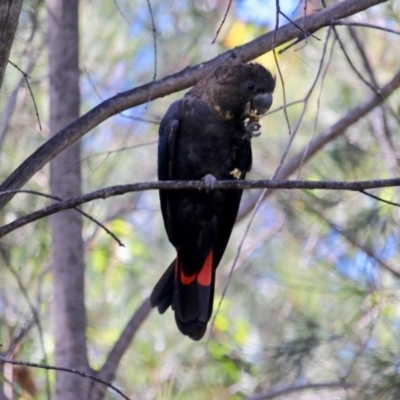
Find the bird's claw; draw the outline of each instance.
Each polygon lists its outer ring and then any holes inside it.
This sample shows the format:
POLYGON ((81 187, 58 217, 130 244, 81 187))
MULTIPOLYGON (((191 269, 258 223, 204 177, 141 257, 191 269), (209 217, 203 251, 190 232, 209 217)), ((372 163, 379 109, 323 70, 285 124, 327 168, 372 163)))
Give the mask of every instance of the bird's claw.
POLYGON ((202 179, 205 183, 205 187, 206 193, 208 193, 213 190, 217 181, 217 179, 211 174, 206 174, 202 179))
POLYGON ((257 137, 261 135, 261 132, 259 131, 261 128, 261 126, 258 120, 252 120, 250 119, 245 128, 246 132, 246 134, 245 138, 250 139, 254 137, 257 137))

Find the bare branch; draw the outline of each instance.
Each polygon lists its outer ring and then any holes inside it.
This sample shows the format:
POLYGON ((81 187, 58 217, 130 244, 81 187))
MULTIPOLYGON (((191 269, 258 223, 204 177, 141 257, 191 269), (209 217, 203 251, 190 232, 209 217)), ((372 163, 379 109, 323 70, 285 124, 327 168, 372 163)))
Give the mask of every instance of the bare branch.
MULTIPOLYGON (((1 227, 0 228, 0 238, 20 227, 44 217, 72 208, 97 199, 104 199, 132 192, 155 190, 181 190, 185 189, 194 190, 206 190, 206 183, 202 180, 198 181, 169 181, 147 182, 113 186, 102 189, 77 197, 64 200, 27 215, 1 227)), ((226 190, 251 189, 279 189, 334 190, 357 191, 366 194, 364 190, 388 187, 396 187, 400 186, 400 178, 394 178, 390 179, 383 179, 364 181, 354 181, 350 182, 336 181, 307 181, 293 180, 289 181, 275 180, 251 180, 219 181, 215 182, 215 190, 222 189, 226 190)), ((0 196, 6 196, 20 192, 19 190, 8 191, 0 192, 0 196)), ((393 205, 400 206, 400 204, 389 202, 378 197, 377 199, 393 205)))
POLYGON ((343 229, 339 226, 335 224, 327 218, 320 212, 315 209, 308 207, 312 213, 317 214, 318 218, 324 221, 333 230, 344 238, 353 246, 365 253, 368 257, 372 259, 384 269, 385 269, 395 276, 396 278, 400 278, 400 271, 396 270, 396 268, 385 261, 383 259, 367 246, 359 242, 356 238, 349 234, 343 229))
POLYGON ((370 77, 372 83, 374 88, 375 89, 379 87, 376 77, 370 62, 367 55, 363 44, 359 38, 357 33, 353 26, 349 26, 348 29, 350 35, 353 40, 360 55, 362 59, 364 67, 370 77))
POLYGON ((390 205, 398 207, 400 207, 400 204, 395 202, 390 201, 383 199, 380 197, 367 192, 365 190, 361 190, 359 191, 367 196, 384 203, 390 205))
MULTIPOLYGON (((11 93, 8 97, 6 105, 4 108, 3 114, 1 119, 0 130, 0 152, 6 136, 6 134, 10 124, 10 121, 15 109, 17 100, 17 96, 25 81, 25 76, 23 75, 20 79, 11 93)), ((26 74, 28 75, 30 74, 35 64, 35 63, 32 59, 27 67, 26 74)))
MULTIPOLYGON (((139 87, 117 95, 103 102, 59 132, 37 150, 16 169, 0 186, 0 190, 18 189, 23 185, 38 171, 47 163, 63 150, 79 139, 85 134, 105 120, 127 109, 147 102, 150 94, 155 99, 189 87, 193 85, 220 64, 227 62, 238 61, 247 62, 273 49, 273 43, 278 46, 298 37, 298 28, 291 24, 287 24, 276 31, 268 33, 244 45, 224 53, 213 59, 201 64, 184 70, 157 81, 148 83, 139 87)), ((330 25, 333 20, 341 19, 360 12, 368 8, 386 1, 387 0, 346 0, 301 19, 303 28, 310 32, 314 32, 323 27, 330 25)), ((3 196, 0 202, 0 209, 12 199, 11 193, 7 196, 3 196)))
POLYGON ((334 33, 336 38, 345 57, 350 67, 361 81, 373 91, 379 94, 379 91, 377 87, 376 87, 364 78, 362 74, 360 73, 350 57, 343 42, 340 37, 335 27, 333 26, 334 33))
MULTIPOLYGON (((122 357, 132 341, 137 331, 148 316, 152 309, 149 298, 146 298, 132 316, 108 355, 106 361, 97 374, 102 380, 110 382, 114 379, 116 370, 122 357)), ((101 399, 104 392, 104 387, 96 385, 92 389, 90 396, 91 400, 101 399)))
POLYGON ((303 32, 304 38, 311 36, 315 39, 319 41, 320 41, 320 39, 311 33, 307 31, 290 18, 280 9, 279 8, 279 13, 287 20, 295 26, 301 31, 303 32))
POLYGON ((117 10, 124 20, 127 22, 128 26, 131 26, 131 22, 130 21, 123 11, 119 5, 118 1, 116 0, 114 0, 114 4, 117 10))
POLYGON ((29 362, 12 360, 0 354, 0 362, 15 365, 20 365, 30 367, 66 372, 82 376, 82 377, 87 378, 102 384, 110 388, 120 395, 123 398, 127 400, 132 400, 116 387, 110 383, 103 380, 99 378, 94 375, 88 374, 78 370, 70 368, 66 368, 53 366, 29 362))
POLYGON ((384 27, 377 25, 365 23, 354 22, 350 22, 333 20, 331 24, 333 25, 342 26, 353 26, 369 28, 380 30, 398 35, 400 35, 400 31, 384 27))
MULTIPOLYGON (((147 3, 150 15, 152 27, 153 39, 154 59, 154 66, 153 83, 156 79, 157 73, 157 47, 156 34, 156 30, 154 18, 152 8, 150 1, 151 0, 147 0, 147 3)), ((152 90, 151 89, 149 96, 148 101, 149 103, 152 99, 152 90)))
POLYGON ((213 40, 211 43, 212 44, 214 44, 225 22, 231 6, 232 2, 232 0, 229 0, 229 2, 223 18, 221 23, 217 30, 217 31, 213 40))
POLYGON ((27 73, 26 73, 14 63, 9 60, 8 62, 22 74, 23 76, 29 91, 33 104, 39 127, 39 130, 42 131, 42 127, 38 110, 37 106, 31 87, 29 82, 29 78, 30 78, 27 73))
MULTIPOLYGON (((97 220, 87 213, 75 207, 73 207, 73 209, 88 219, 96 224, 101 228, 107 232, 118 244, 119 246, 124 247, 126 246, 120 241, 116 235, 112 232, 103 224, 97 220)), ((31 194, 44 197, 46 198, 55 200, 59 202, 63 201, 63 199, 59 197, 44 193, 36 191, 30 190, 19 190, 16 192, 20 193, 24 193, 31 194)))
POLYGON ((334 381, 332 382, 312 383, 290 387, 278 390, 275 390, 257 394, 251 396, 246 398, 246 400, 268 400, 287 395, 291 393, 295 393, 310 390, 317 391, 315 390, 334 389, 347 389, 356 387, 359 385, 355 382, 334 381))

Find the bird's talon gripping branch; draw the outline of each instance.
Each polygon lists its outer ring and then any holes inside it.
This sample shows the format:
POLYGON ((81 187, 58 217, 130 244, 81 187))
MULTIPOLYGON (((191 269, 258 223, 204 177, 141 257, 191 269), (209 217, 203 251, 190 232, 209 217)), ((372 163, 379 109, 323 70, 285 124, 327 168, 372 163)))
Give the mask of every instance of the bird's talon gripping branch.
POLYGON ((217 181, 217 179, 211 174, 206 174, 202 179, 205 183, 206 188, 205 189, 207 194, 215 188, 215 184, 217 181))

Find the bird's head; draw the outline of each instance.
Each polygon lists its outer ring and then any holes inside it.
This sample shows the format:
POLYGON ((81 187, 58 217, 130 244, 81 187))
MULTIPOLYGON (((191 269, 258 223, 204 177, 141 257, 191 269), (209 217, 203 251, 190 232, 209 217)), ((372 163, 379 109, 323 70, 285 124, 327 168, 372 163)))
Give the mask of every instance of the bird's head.
POLYGON ((229 119, 242 120, 252 114, 261 115, 268 111, 272 103, 272 96, 275 86, 275 79, 269 71, 259 64, 254 63, 246 63, 223 65, 215 69, 211 75, 198 83, 192 90, 198 93, 202 99, 208 103, 219 115, 225 119, 229 119))

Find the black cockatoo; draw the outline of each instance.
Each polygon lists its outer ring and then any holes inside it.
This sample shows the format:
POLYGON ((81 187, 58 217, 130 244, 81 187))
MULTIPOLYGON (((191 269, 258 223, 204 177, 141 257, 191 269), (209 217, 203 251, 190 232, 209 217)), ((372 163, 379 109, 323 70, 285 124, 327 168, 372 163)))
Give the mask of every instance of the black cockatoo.
POLYGON ((212 314, 215 278, 215 272, 227 245, 238 211, 242 194, 242 190, 212 190, 215 180, 244 179, 252 164, 251 138, 258 134, 259 125, 255 116, 265 113, 271 106, 275 80, 271 73, 259 64, 240 63, 220 66, 196 84, 182 99, 175 102, 170 106, 161 123, 159 131, 158 160, 158 180, 205 180, 208 190, 160 190, 161 209, 168 238, 177 251, 177 256, 162 276, 151 293, 151 304, 163 314, 170 305, 175 313, 176 322, 180 331, 194 340, 199 340, 203 337, 212 314))

